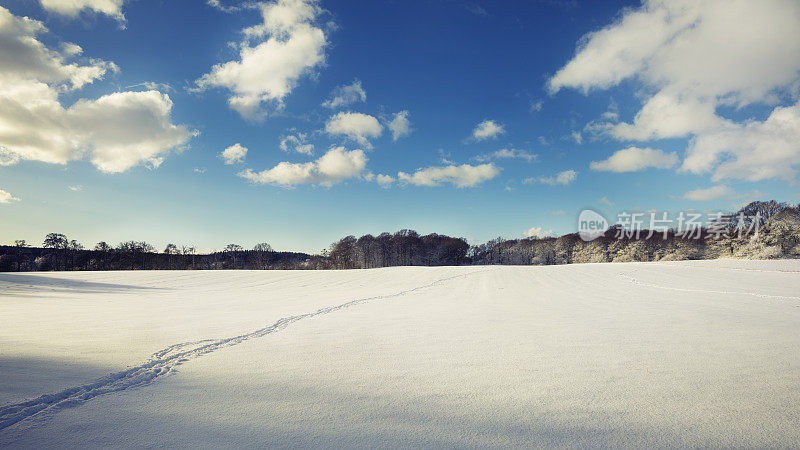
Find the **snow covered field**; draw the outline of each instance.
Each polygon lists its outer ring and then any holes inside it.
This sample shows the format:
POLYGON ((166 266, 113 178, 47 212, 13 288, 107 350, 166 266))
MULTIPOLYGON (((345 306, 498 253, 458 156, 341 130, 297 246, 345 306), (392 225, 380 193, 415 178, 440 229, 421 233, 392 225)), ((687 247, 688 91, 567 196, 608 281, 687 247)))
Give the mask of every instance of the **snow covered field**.
POLYGON ((87 446, 251 447, 330 446, 340 447, 497 446, 800 446, 800 261, 720 261, 707 261, 526 267, 471 267, 395 268, 354 271, 121 272, 0 274, 0 446, 72 447, 87 446))

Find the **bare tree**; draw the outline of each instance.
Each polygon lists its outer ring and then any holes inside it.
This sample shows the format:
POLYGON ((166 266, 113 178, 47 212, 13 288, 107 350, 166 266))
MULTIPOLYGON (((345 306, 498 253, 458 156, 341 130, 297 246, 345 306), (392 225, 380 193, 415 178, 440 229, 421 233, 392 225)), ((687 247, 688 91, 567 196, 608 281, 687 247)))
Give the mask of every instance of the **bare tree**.
POLYGON ((131 265, 135 265, 138 261, 140 269, 147 269, 147 259, 146 254, 155 252, 155 248, 151 245, 143 241, 127 241, 119 244, 118 247, 119 252, 127 256, 131 265))
POLYGON ((253 266, 257 269, 266 269, 267 265, 267 260, 268 254, 272 253, 273 251, 272 247, 267 243, 260 243, 255 245, 252 252, 252 256, 253 266))
POLYGON ((80 251, 84 250, 84 246, 75 240, 70 240, 68 246, 68 250, 70 258, 71 270, 75 270, 77 256, 78 256, 80 251))
POLYGON ((265 252, 272 252, 274 251, 272 247, 267 243, 260 243, 255 245, 253 249, 254 251, 265 252))
POLYGON ((172 243, 168 243, 164 250, 164 254, 168 255, 167 256, 167 259, 168 267, 171 271, 172 268, 172 255, 175 254, 180 254, 176 245, 172 243))
POLYGON ((15 240, 14 244, 15 250, 15 255, 16 271, 19 272, 20 270, 22 257, 26 251, 25 249, 28 247, 25 240, 15 240))
POLYGON ((101 267, 103 270, 107 270, 108 264, 108 257, 113 248, 103 240, 95 245, 94 250, 95 252, 99 253, 101 263, 101 267))
POLYGON ((244 250, 242 246, 237 244, 229 244, 225 247, 224 252, 230 254, 233 260, 233 269, 237 268, 237 254, 244 250))
POLYGON ((195 247, 191 246, 182 245, 181 247, 181 251, 183 255, 191 255, 192 257, 192 267, 196 266, 195 265, 195 247))
POLYGON ((52 254, 57 263, 57 269, 62 270, 66 269, 66 252, 69 245, 69 241, 65 235, 60 233, 48 233, 43 243, 43 247, 49 251, 48 253, 52 254))

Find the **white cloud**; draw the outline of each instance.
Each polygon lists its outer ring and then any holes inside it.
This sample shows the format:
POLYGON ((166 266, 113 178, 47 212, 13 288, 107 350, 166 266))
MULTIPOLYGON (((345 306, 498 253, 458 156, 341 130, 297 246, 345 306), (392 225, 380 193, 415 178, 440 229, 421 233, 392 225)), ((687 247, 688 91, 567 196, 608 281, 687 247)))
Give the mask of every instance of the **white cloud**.
POLYGON ((86 9, 94 12, 107 15, 121 21, 125 20, 122 10, 123 0, 40 0, 41 5, 45 10, 71 17, 77 17, 82 10, 86 9))
POLYGON ((218 10, 226 13, 230 13, 238 11, 242 9, 241 7, 233 6, 227 6, 223 4, 220 0, 207 0, 206 4, 218 10))
POLYGON ((464 8, 474 15, 477 16, 481 16, 485 17, 489 15, 487 11, 481 6, 475 3, 469 3, 464 5, 464 8))
POLYGON ((800 27, 800 4, 790 0, 764 0, 756 2, 745 0, 712 0, 701 2, 689 0, 648 0, 641 8, 625 10, 618 22, 584 36, 575 56, 549 80, 548 85, 553 93, 566 86, 587 91, 593 88, 608 88, 634 76, 646 84, 659 88, 667 87, 673 92, 692 92, 698 97, 721 98, 741 104, 762 100, 776 88, 793 84, 800 69, 800 40, 796 39, 796 32, 800 27))
POLYGON ((533 227, 523 232, 523 236, 527 238, 540 238, 551 237, 553 234, 553 229, 545 230, 541 227, 533 227))
POLYGON ((81 185, 71 185, 73 186, 68 186, 69 191, 78 192, 83 190, 83 186, 81 185))
POLYGON ((372 147, 368 140, 370 138, 378 138, 382 133, 382 127, 376 118, 370 115, 353 112, 340 112, 330 118, 326 124, 326 132, 332 135, 343 135, 368 149, 372 147))
POLYGON ((224 164, 228 165, 232 165, 238 163, 242 163, 247 155, 248 149, 244 147, 238 143, 230 146, 223 150, 219 155, 224 161, 224 164))
POLYGON ((279 145, 280 149, 285 152, 295 152, 308 155, 313 155, 314 145, 306 142, 307 135, 304 133, 297 133, 294 135, 287 135, 282 138, 279 145))
POLYGON ((375 178, 375 180, 381 187, 385 189, 388 188, 396 181, 395 178, 389 175, 382 174, 378 174, 375 178))
POLYGON ((605 196, 597 200, 597 203, 602 204, 608 206, 612 206, 615 204, 606 197, 605 196))
POLYGON ((476 140, 480 141, 489 139, 493 139, 505 133, 504 126, 492 120, 484 120, 477 125, 473 130, 472 137, 476 140))
POLYGON ((712 172, 712 179, 736 178, 754 181, 771 178, 795 179, 794 165, 800 164, 800 147, 798 143, 797 106, 777 106, 766 121, 749 120, 737 123, 718 115, 719 106, 743 106, 755 103, 777 104, 786 93, 795 98, 800 82, 800 40, 796 37, 800 24, 800 3, 789 0, 711 0, 700 2, 688 0, 647 0, 641 8, 624 10, 618 21, 583 38, 574 57, 549 80, 548 85, 552 94, 563 88, 574 88, 584 91, 609 88, 629 78, 641 83, 645 103, 631 123, 599 124, 595 128, 607 132, 617 139, 641 141, 688 136, 691 141, 682 169, 694 172, 712 172))
POLYGON ((419 169, 412 174, 402 172, 398 172, 398 181, 419 186, 438 186, 444 183, 449 183, 459 188, 471 187, 492 179, 499 175, 500 170, 492 163, 475 166, 466 164, 458 165, 452 165, 440 167, 431 167, 419 169))
POLYGON ((4 147, 0 146, 0 166, 11 166, 17 164, 21 160, 21 156, 17 153, 10 150, 4 147))
POLYGON ((574 170, 568 170, 557 173, 555 176, 546 176, 527 178, 523 180, 523 183, 528 184, 541 183, 555 186, 556 185, 564 185, 564 186, 572 184, 577 178, 577 172, 574 170))
POLYGON ((203 174, 208 170, 204 167, 195 167, 194 169, 193 167, 193 172, 199 174, 203 174))
POLYGON ((536 161, 538 155, 530 153, 526 151, 512 148, 504 148, 491 153, 479 155, 475 157, 475 160, 482 162, 498 159, 522 159, 528 162, 536 161))
POLYGON ((395 142, 401 138, 410 135, 412 130, 411 127, 411 123, 408 118, 409 113, 406 109, 402 111, 394 114, 392 120, 387 125, 392 134, 392 138, 395 142))
POLYGON ((451 156, 450 152, 445 152, 443 148, 442 150, 441 148, 436 152, 438 153, 441 164, 446 165, 454 165, 456 164, 451 158, 451 156))
POLYGON ((601 118, 612 122, 616 122, 619 118, 619 107, 615 100, 612 98, 609 103, 607 110, 601 114, 601 118))
MULTIPOLYGON (((49 49, 36 39, 36 35, 48 31, 39 21, 15 17, 7 9, 0 7, 0 58, 4 62, 0 67, 0 165, 10 165, 24 159, 59 164, 86 158, 102 171, 109 173, 122 172, 142 162, 156 168, 170 151, 181 148, 193 134, 186 127, 173 125, 170 120, 172 102, 168 95, 155 91, 130 92, 125 91, 103 96, 95 100, 79 99, 65 109, 58 98, 60 93, 74 90, 103 77, 107 72, 116 70, 116 65, 91 59, 87 66, 68 61, 68 57, 49 49)), ((77 51, 73 48, 66 53, 74 56, 77 51)))
POLYGON ((165 92, 171 92, 175 90, 169 84, 165 83, 161 83, 148 81, 149 82, 145 82, 128 86, 124 89, 129 89, 137 87, 143 87, 147 90, 155 90, 165 92))
POLYGON ((356 80, 349 85, 344 85, 336 87, 332 92, 329 99, 322 103, 322 106, 327 108, 334 109, 349 105, 354 103, 366 101, 366 93, 363 88, 360 80, 356 80))
POLYGON ((192 134, 184 127, 171 124, 169 119, 172 103, 168 96, 155 91, 117 93, 104 96, 96 100, 80 100, 67 110, 62 107, 53 89, 41 83, 23 83, 6 89, 0 88, 0 147, 3 147, 4 165, 25 159, 60 164, 86 157, 102 172, 119 173, 143 162, 158 166, 163 160, 163 156, 186 143, 192 134))
MULTIPOLYGON (((96 60, 89 60, 87 65, 81 65, 75 62, 69 62, 69 59, 82 53, 82 49, 74 43, 63 43, 61 53, 48 48, 35 37, 47 32, 47 28, 41 22, 25 17, 16 17, 0 5, 0 58, 3 62, 0 66, 0 79, 4 84, 25 82, 32 83, 36 81, 56 85, 59 91, 81 88, 85 85, 103 77, 108 71, 116 71, 117 67, 112 63, 96 60)), ((11 90, 9 85, 4 91, 11 90)))
POLYGON ((635 172, 650 168, 666 169, 674 167, 678 162, 678 156, 676 152, 666 153, 660 150, 648 148, 629 147, 616 152, 607 159, 602 161, 594 161, 590 163, 591 170, 599 171, 622 172, 635 172))
POLYGON ((776 107, 765 121, 751 121, 744 123, 728 122, 716 130, 703 133, 691 141, 681 170, 696 173, 713 172, 712 180, 716 181, 728 178, 756 181, 775 178, 791 181, 796 178, 796 167, 800 162, 800 102, 794 105, 786 107, 776 107))
POLYGON ((712 201, 720 198, 736 196, 736 194, 730 187, 723 185, 718 185, 710 188, 693 190, 684 194, 684 199, 703 202, 712 201))
POLYGON ((278 0, 274 2, 257 3, 257 7, 261 10, 263 23, 244 29, 245 38, 239 45, 239 59, 215 65, 209 72, 196 81, 197 89, 203 90, 215 87, 227 88, 231 93, 228 100, 230 106, 246 118, 258 120, 266 117, 265 105, 282 108, 285 97, 293 90, 299 79, 324 62, 327 40, 324 31, 313 25, 321 10, 314 0, 278 0))
POLYGON ((275 185, 285 187, 290 187, 301 184, 315 184, 329 187, 346 179, 356 177, 362 174, 366 166, 367 158, 362 150, 347 151, 342 147, 331 148, 325 155, 316 160, 305 163, 299 163, 281 162, 274 167, 260 172, 254 172, 250 169, 242 171, 237 175, 254 183, 275 185))
POLYGON ((14 196, 8 192, 4 190, 0 189, 0 204, 6 204, 20 201, 20 199, 14 196))
POLYGON ((168 95, 155 91, 121 92, 104 96, 96 100, 79 100, 68 111, 68 116, 73 123, 72 129, 85 140, 85 146, 89 151, 91 162, 103 172, 112 173, 122 172, 144 161, 156 167, 163 162, 163 158, 169 151, 186 143, 193 134, 184 127, 171 124, 169 116, 173 105, 168 95))
POLYGON ((582 144, 583 140, 583 138, 582 134, 578 131, 572 131, 570 137, 574 140, 576 144, 582 144))
POLYGON ((704 132, 718 127, 725 121, 715 114, 715 106, 714 102, 690 96, 678 96, 667 92, 661 91, 650 98, 635 116, 632 124, 626 123, 620 123, 608 126, 609 132, 615 139, 643 141, 653 139, 676 138, 704 132))

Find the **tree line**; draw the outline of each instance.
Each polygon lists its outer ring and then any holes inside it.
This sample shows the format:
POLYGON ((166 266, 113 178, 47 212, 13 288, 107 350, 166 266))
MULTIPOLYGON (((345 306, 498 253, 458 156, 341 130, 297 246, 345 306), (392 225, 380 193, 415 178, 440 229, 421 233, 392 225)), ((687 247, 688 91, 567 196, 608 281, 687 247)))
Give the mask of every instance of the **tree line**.
POLYGON ((199 270, 244 269, 258 270, 275 269, 292 269, 314 257, 303 253, 274 251, 269 244, 261 243, 248 250, 237 244, 230 244, 222 251, 203 254, 198 254, 193 246, 169 244, 159 253, 152 244, 142 241, 124 241, 113 247, 102 240, 90 249, 60 233, 48 233, 41 247, 32 247, 22 240, 18 240, 11 246, 0 247, 0 271, 60 271, 83 270, 199 270))
MULTIPOLYGON (((710 225, 717 228, 717 238, 688 239, 675 230, 654 234, 644 232, 641 236, 620 236, 621 225, 612 226, 601 237, 585 243, 577 233, 548 238, 505 239, 501 237, 480 245, 470 246, 465 239, 436 234, 420 235, 412 230, 401 230, 393 234, 347 236, 334 243, 319 255, 275 251, 269 244, 261 243, 248 250, 237 244, 229 244, 221 251, 204 254, 197 253, 194 247, 169 244, 160 252, 153 245, 139 241, 126 241, 114 246, 99 241, 91 250, 61 233, 51 233, 46 236, 41 247, 32 247, 20 239, 11 246, 0 246, 0 271, 103 270, 190 270, 245 269, 256 270, 279 269, 364 269, 397 266, 496 265, 542 265, 582 263, 706 259, 725 257, 764 259, 800 256, 800 207, 772 201, 764 202, 758 201, 749 204, 720 222, 710 225), (758 233, 735 233, 743 224, 736 217, 758 220, 758 233)), ((709 230, 700 228, 700 236, 706 236, 709 230)))

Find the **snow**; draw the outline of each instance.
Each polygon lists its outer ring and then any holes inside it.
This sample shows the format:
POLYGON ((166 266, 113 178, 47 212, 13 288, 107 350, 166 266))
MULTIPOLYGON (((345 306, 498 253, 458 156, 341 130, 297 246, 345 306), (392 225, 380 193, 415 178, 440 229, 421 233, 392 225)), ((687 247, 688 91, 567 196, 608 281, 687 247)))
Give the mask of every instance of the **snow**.
POLYGON ((408 267, 351 271, 169 271, 0 274, 0 445, 13 447, 142 446, 197 447, 333 447, 728 446, 800 446, 800 260, 770 261, 715 260, 686 262, 594 264, 539 267, 408 267))

